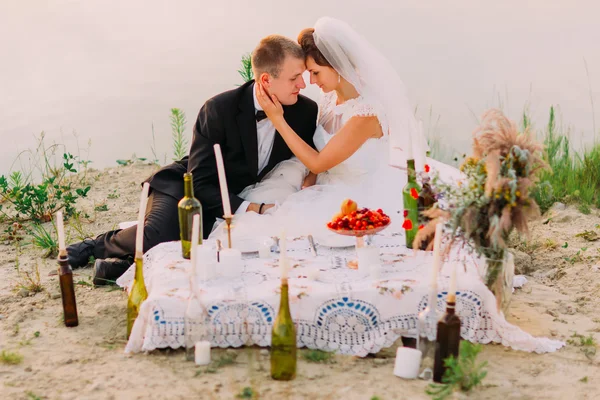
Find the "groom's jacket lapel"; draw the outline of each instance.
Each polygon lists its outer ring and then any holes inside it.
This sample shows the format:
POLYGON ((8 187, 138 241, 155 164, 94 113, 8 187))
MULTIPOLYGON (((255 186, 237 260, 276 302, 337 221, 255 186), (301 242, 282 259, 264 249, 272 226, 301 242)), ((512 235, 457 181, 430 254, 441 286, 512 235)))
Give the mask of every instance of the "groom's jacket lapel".
POLYGON ((250 170, 251 175, 255 178, 257 177, 258 167, 258 153, 257 132, 257 128, 255 116, 255 110, 253 96, 253 91, 254 85, 250 84, 243 88, 243 93, 240 99, 238 114, 236 118, 240 136, 246 157, 250 170))

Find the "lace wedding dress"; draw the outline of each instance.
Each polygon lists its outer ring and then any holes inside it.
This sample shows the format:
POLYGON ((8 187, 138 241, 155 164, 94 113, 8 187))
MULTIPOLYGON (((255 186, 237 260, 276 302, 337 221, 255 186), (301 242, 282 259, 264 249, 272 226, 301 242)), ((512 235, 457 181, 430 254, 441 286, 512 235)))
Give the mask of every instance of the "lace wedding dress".
MULTIPOLYGON (((391 217, 392 223, 385 233, 402 232, 402 189, 406 182, 406 172, 388 165, 388 126, 386 116, 377 112, 378 107, 360 96, 337 105, 336 92, 323 95, 319 105, 319 118, 313 140, 318 151, 322 150, 336 133, 353 117, 377 116, 384 134, 381 138, 370 138, 349 158, 325 172, 318 175, 316 185, 300 190, 303 179, 307 171, 298 159, 294 158, 280 163, 261 182, 244 190, 239 196, 255 203, 274 203, 278 205, 267 214, 262 216, 251 212, 236 215, 233 220, 232 241, 244 242, 259 237, 279 236, 284 230, 289 238, 312 234, 318 242, 325 243, 342 239, 326 229, 326 223, 339 211, 343 199, 350 198, 357 202, 359 207, 380 208, 391 217)), ((460 173, 453 167, 428 159, 428 163, 444 178, 455 179, 460 173)), ((224 238, 224 222, 211 233, 211 238, 224 238)))

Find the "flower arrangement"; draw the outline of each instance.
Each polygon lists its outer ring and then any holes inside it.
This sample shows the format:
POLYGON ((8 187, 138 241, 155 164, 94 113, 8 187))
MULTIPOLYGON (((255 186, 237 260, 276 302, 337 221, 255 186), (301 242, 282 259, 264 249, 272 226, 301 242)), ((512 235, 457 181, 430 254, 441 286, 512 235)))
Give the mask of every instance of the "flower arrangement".
POLYGON ((483 114, 481 124, 473 132, 473 155, 465 160, 460 169, 464 177, 457 185, 446 184, 434 178, 434 185, 439 197, 444 199, 444 206, 437 206, 424 214, 432 220, 419 232, 415 240, 415 247, 433 232, 439 219, 445 219, 451 231, 451 244, 457 241, 461 241, 487 260, 485 283, 496 294, 494 287, 502 271, 507 246, 506 242, 513 229, 528 235, 527 219, 540 213, 538 206, 530 196, 530 192, 535 182, 536 173, 547 167, 542 154, 542 146, 533 139, 527 130, 520 134, 515 123, 509 120, 501 111, 493 109, 483 114))

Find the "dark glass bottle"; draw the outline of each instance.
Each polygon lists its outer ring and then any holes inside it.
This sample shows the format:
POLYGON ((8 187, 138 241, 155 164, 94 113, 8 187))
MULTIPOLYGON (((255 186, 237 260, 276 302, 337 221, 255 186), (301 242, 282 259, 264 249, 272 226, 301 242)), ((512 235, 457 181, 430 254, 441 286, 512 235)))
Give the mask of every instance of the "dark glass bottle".
POLYGON ((457 358, 459 353, 461 323, 459 317, 455 314, 456 298, 455 292, 451 291, 448 294, 446 312, 440 319, 437 325, 437 335, 435 349, 435 355, 433 377, 434 382, 442 383, 442 378, 446 370, 444 361, 451 355, 457 358))
POLYGON ((67 327, 73 327, 78 326, 78 317, 75 294, 74 287, 72 270, 67 257, 66 252, 59 254, 58 260, 59 268, 58 272, 63 306, 64 322, 67 327))
POLYGON ((190 259, 191 240, 193 216, 199 213, 200 219, 200 227, 199 244, 202 244, 202 208, 201 203, 194 197, 192 173, 186 173, 184 176, 184 197, 178 202, 178 211, 181 243, 183 258, 190 259))

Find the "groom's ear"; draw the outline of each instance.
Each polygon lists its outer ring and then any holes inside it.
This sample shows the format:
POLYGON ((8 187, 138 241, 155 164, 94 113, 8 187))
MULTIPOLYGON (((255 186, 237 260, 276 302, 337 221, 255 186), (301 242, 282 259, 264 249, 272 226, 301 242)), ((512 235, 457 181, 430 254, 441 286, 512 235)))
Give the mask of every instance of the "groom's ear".
POLYGON ((265 72, 263 72, 259 77, 259 81, 262 85, 263 87, 268 88, 270 87, 270 84, 271 78, 269 74, 265 72))

